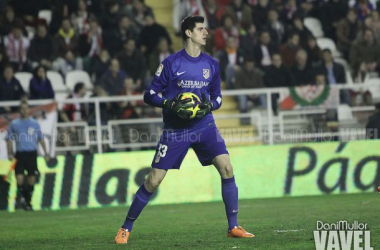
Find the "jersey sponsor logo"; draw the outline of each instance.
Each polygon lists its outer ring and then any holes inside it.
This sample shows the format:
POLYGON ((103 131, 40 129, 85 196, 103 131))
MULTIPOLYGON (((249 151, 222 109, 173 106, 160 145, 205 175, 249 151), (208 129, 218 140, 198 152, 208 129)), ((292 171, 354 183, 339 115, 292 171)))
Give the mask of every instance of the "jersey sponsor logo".
POLYGON ((210 75, 210 70, 208 69, 203 69, 203 77, 206 79, 208 79, 210 75))
POLYGON ((178 72, 176 73, 177 75, 178 76, 183 74, 187 71, 182 71, 184 72, 178 72))
POLYGON ((163 64, 160 64, 157 69, 155 73, 156 76, 160 76, 162 71, 164 67, 163 64))
POLYGON ((185 80, 181 80, 177 82, 178 87, 183 88, 199 88, 206 87, 210 84, 209 83, 208 81, 203 81, 185 80))
POLYGON ((36 130, 32 127, 28 127, 28 134, 30 135, 34 135, 35 131, 36 130))

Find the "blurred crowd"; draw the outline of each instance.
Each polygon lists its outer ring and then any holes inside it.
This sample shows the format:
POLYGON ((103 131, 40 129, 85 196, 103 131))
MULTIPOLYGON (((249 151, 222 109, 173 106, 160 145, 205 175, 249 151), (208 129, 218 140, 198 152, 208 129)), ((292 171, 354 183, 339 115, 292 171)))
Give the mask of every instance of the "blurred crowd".
MULTIPOLYGON (((296 86, 312 84, 346 84, 348 75, 354 82, 364 82, 367 78, 379 77, 380 67, 380 31, 379 2, 366 0, 349 1, 345 0, 173 0, 173 26, 178 35, 182 18, 188 15, 204 15, 210 35, 205 51, 219 59, 222 77, 229 89, 296 86), (304 20, 309 17, 317 18, 322 24, 324 36, 334 41, 338 52, 320 48, 314 35, 304 24, 304 20)), ((54 98, 54 85, 47 77, 47 71, 58 71, 64 78, 71 70, 84 70, 89 74, 94 86, 92 96, 111 96, 140 94, 150 82, 159 63, 171 53, 172 41, 166 28, 156 22, 153 10, 141 0, 8 0, 0 2, 0 70, 2 74, 0 82, 0 100, 41 99, 54 98), (33 72, 29 89, 23 89, 20 83, 14 76, 15 72, 33 72), (51 20, 42 17, 41 10, 51 10, 51 20)), ((101 106, 102 124, 111 119, 121 119, 160 115, 157 110, 138 108, 139 103, 121 103, 105 104, 101 106)), ((62 121, 91 120, 94 116, 94 107, 73 104, 63 107, 62 121)), ((248 101, 259 106, 266 103, 264 96, 243 96, 238 100, 240 112, 248 109, 248 101)), ((83 98, 87 92, 83 83, 78 82, 69 98, 83 98)), ((341 94, 343 102, 355 106, 358 93, 352 91, 341 94)), ((370 93, 366 91, 364 100, 370 104, 370 93)), ((0 113, 11 112, 12 108, 1 108, 0 113)), ((278 96, 273 96, 273 105, 276 106, 278 96)))

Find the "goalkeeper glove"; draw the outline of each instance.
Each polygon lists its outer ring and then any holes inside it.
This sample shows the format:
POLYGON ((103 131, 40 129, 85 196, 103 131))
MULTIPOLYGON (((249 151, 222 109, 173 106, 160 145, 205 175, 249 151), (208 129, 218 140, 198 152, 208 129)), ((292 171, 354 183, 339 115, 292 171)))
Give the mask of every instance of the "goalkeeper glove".
POLYGON ((200 110, 198 110, 196 114, 196 118, 200 119, 201 118, 211 112, 211 111, 213 107, 213 103, 209 100, 206 97, 204 93, 202 93, 202 101, 199 105, 200 110))
POLYGON ((183 93, 179 93, 177 96, 170 100, 165 99, 163 102, 163 107, 169 110, 174 113, 178 116, 183 119, 190 119, 190 117, 192 114, 193 113, 189 110, 187 110, 187 109, 192 107, 191 100, 192 99, 188 98, 181 100, 182 94, 183 93))

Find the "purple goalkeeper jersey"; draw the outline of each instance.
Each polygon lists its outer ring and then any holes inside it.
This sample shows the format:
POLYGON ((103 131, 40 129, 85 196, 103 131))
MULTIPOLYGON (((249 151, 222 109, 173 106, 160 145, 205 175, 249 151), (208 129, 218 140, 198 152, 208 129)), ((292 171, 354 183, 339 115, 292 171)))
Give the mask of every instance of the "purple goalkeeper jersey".
MULTIPOLYGON (((144 95, 144 100, 147 104, 158 107, 162 107, 162 103, 164 99, 173 99, 178 93, 191 92, 195 94, 201 99, 203 94, 213 102, 213 110, 218 109, 221 105, 222 101, 221 88, 221 81, 218 62, 215 59, 203 52, 196 58, 189 56, 184 49, 169 56, 160 64, 150 85, 147 89, 144 95), (162 98, 157 94, 162 92, 162 98)), ((211 113, 200 119, 184 120, 178 117, 177 115, 166 109, 163 109, 163 120, 166 128, 184 128, 191 129, 206 124, 215 123, 211 113)))

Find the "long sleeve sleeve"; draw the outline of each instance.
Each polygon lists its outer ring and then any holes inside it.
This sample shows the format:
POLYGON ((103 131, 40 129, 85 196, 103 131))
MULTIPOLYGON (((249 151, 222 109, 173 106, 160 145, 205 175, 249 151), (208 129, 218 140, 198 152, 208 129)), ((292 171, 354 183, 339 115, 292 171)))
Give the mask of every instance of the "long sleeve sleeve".
POLYGON ((220 108, 222 104, 221 84, 221 78, 219 68, 219 64, 216 60, 214 66, 214 71, 215 71, 211 82, 210 89, 210 99, 213 104, 213 110, 216 110, 220 108))

